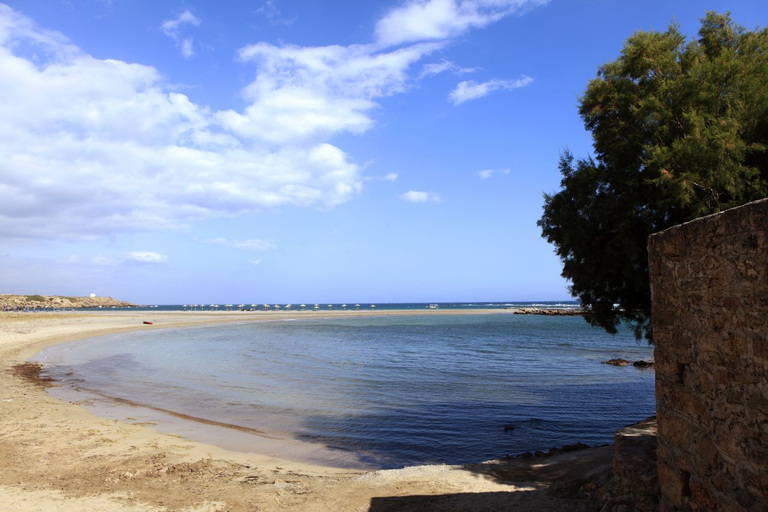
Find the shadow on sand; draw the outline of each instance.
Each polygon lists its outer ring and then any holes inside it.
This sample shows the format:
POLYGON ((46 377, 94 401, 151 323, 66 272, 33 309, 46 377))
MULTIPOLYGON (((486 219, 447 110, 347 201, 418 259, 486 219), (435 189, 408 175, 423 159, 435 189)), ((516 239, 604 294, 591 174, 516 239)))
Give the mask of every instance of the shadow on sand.
POLYGON ((369 512, 410 511, 530 511, 570 511, 581 512, 600 510, 601 504, 594 499, 595 492, 610 479, 614 449, 613 445, 593 448, 587 448, 541 456, 519 457, 463 466, 463 470, 492 483, 508 486, 508 491, 386 497, 375 497, 371 499, 369 512))

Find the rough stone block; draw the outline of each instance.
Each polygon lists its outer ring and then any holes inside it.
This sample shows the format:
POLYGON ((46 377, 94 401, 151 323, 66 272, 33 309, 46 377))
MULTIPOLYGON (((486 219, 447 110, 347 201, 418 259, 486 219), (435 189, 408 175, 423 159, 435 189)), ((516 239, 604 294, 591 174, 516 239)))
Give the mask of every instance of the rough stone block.
POLYGON ((710 437, 700 439, 697 445, 698 455, 707 468, 708 469, 714 468, 717 466, 719 458, 717 448, 710 437))
POLYGON ((665 462, 659 461, 658 466, 658 477, 660 489, 664 498, 670 502, 672 506, 679 509, 683 507, 687 500, 689 494, 688 481, 688 476, 668 466, 665 462))
POLYGON ((720 386, 725 386, 729 384, 728 371, 724 368, 718 368, 713 371, 712 376, 715 383, 720 386))
POLYGON ((659 415, 659 433, 665 440, 669 440, 670 443, 676 446, 687 446, 690 440, 691 422, 680 414, 670 414, 668 415, 659 415))
POLYGON ((764 339, 753 339, 752 342, 751 352, 754 357, 761 360, 763 363, 768 362, 768 340, 764 339))
POLYGON ((709 489, 707 484, 697 479, 691 479, 690 483, 691 503, 692 508, 702 508, 705 510, 715 510, 717 505, 717 500, 709 489))

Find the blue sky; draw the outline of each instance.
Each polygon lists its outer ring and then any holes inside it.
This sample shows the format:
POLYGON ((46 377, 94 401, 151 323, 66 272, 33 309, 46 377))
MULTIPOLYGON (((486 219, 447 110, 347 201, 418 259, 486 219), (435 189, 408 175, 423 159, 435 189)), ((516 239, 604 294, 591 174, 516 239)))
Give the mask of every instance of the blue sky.
POLYGON ((559 261, 536 227, 545 193, 559 188, 558 159, 563 148, 585 157, 592 145, 577 113, 578 98, 600 65, 617 57, 625 39, 637 30, 664 30, 673 18, 692 37, 705 10, 732 11, 733 19, 750 29, 765 25, 768 7, 764 1, 473 0, 327 1, 279 0, 256 1, 22 0, 0 5, 0 280, 0 293, 107 295, 140 303, 309 302, 396 302, 560 300, 569 298, 559 261))

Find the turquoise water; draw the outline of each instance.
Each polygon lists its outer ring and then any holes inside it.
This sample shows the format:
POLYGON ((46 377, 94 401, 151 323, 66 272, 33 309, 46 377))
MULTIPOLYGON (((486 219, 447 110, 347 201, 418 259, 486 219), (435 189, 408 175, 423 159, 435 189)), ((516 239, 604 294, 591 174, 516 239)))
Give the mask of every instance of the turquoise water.
POLYGON ((545 317, 502 314, 479 315, 380 316, 260 322, 189 329, 124 333, 49 348, 38 357, 63 387, 78 388, 190 416, 258 430, 268 435, 324 447, 312 462, 386 469, 424 463, 467 463, 578 442, 592 445, 612 442, 614 430, 655 413, 653 371, 600 364, 609 358, 651 359, 652 348, 636 342, 628 331, 614 337, 587 325, 580 317, 545 317), (352 456, 335 459, 334 452, 352 456))

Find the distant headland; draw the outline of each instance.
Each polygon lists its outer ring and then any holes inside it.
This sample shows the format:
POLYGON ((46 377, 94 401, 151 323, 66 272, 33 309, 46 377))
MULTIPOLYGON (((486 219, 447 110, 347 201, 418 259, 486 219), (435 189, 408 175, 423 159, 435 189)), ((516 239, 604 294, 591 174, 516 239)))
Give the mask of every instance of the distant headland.
POLYGON ((116 300, 110 297, 98 297, 93 295, 88 297, 76 297, 54 296, 32 295, 12 295, 0 294, 0 310, 5 311, 40 310, 65 309, 128 307, 137 307, 136 305, 125 301, 116 300))

